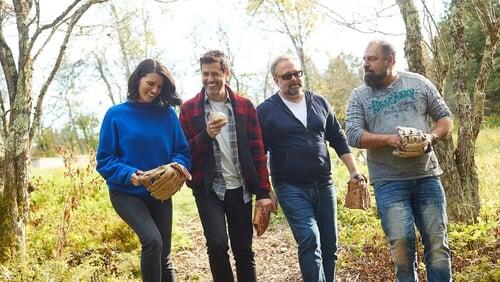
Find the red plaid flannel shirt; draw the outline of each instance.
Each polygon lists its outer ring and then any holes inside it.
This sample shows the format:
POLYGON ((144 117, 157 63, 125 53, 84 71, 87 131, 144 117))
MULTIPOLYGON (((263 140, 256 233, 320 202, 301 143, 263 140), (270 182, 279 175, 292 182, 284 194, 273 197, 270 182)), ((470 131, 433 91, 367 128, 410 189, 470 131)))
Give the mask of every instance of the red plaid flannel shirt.
MULTIPOLYGON (((268 198, 267 194, 270 190, 269 176, 267 168, 267 158, 264 152, 261 130, 258 121, 256 111, 250 100, 236 94, 226 85, 226 89, 232 105, 236 126, 238 146, 238 154, 244 180, 246 187, 260 198, 268 198)), ((186 184, 192 188, 195 193, 203 192, 207 193, 211 188, 214 172, 215 164, 212 144, 213 140, 207 133, 205 120, 204 105, 205 90, 203 89, 195 97, 187 101, 182 104, 179 119, 189 144, 192 160, 192 180, 186 184)))

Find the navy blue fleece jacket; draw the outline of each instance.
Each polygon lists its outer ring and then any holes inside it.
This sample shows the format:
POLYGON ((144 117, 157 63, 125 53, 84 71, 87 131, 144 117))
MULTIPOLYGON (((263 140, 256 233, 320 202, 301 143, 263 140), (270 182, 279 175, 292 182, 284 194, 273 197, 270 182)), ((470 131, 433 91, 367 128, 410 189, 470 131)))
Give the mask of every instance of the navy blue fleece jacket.
POLYGON ((163 106, 157 103, 141 103, 129 101, 109 108, 103 120, 100 132, 99 143, 96 157, 97 161, 97 170, 105 180, 110 190, 117 190, 127 193, 136 195, 146 199, 153 199, 144 186, 133 186, 131 182, 131 175, 138 170, 146 171, 171 162, 176 162, 191 170, 191 162, 188 144, 180 125, 176 114, 171 106, 163 106))

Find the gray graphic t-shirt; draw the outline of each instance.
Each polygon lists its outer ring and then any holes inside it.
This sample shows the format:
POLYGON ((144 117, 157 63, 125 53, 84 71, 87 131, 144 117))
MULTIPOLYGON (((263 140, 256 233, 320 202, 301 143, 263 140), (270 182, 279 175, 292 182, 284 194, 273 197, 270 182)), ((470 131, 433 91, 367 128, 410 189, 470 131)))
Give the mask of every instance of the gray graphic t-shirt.
MULTIPOLYGON (((426 78, 418 74, 409 72, 399 71, 397 79, 387 87, 379 89, 370 88, 364 84, 354 90, 350 98, 346 116, 346 132, 349 144, 354 147, 360 147, 361 137, 364 131, 379 134, 397 134, 396 126, 403 126, 414 127, 430 133, 430 129, 427 122, 428 115, 435 121, 443 117, 452 115, 449 109, 433 84, 426 78)), ((367 150, 368 166, 371 182, 407 180, 439 175, 442 173, 433 150, 421 156, 412 158, 399 158, 392 155, 392 146, 383 148, 367 150)))

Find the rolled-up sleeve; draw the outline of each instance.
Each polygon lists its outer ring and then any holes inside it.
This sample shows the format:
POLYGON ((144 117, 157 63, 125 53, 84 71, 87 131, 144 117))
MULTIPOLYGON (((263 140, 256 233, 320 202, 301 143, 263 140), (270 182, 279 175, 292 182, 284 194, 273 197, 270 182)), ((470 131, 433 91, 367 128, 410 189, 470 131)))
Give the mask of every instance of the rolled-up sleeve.
POLYGON ((345 122, 346 126, 346 133, 348 142, 350 146, 360 148, 361 146, 361 139, 364 131, 366 127, 365 124, 364 114, 365 115, 363 106, 359 98, 360 93, 355 90, 350 97, 348 107, 346 113, 346 118, 345 122))

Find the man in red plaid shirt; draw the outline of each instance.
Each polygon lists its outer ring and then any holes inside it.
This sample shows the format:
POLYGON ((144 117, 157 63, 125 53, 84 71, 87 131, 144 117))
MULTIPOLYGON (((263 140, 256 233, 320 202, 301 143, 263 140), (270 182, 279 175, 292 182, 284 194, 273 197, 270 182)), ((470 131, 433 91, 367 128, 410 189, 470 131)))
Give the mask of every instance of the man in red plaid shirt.
POLYGON ((210 266, 214 281, 234 281, 228 254, 228 233, 234 256, 238 281, 256 281, 255 262, 252 247, 252 194, 256 195, 256 205, 261 206, 267 211, 276 210, 275 201, 270 199, 270 185, 261 133, 255 108, 249 100, 232 91, 226 82, 230 75, 230 62, 222 51, 213 50, 205 53, 200 59, 203 89, 195 97, 187 101, 181 106, 180 121, 189 144, 192 157, 192 179, 187 184, 193 191, 207 244, 210 266), (211 115, 216 112, 222 112, 228 119, 211 119, 211 115))

